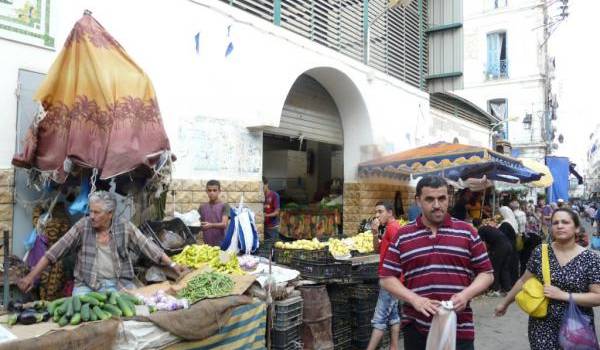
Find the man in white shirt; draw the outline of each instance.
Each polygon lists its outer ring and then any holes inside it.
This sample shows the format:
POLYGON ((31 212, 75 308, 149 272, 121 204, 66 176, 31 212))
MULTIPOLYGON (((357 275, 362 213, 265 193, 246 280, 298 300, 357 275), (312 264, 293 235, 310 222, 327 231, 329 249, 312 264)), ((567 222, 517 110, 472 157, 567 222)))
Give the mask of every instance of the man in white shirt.
POLYGON ((512 200, 509 205, 515 215, 518 225, 518 230, 517 234, 519 234, 523 235, 526 231, 527 220, 526 213, 520 209, 520 205, 518 200, 512 200))

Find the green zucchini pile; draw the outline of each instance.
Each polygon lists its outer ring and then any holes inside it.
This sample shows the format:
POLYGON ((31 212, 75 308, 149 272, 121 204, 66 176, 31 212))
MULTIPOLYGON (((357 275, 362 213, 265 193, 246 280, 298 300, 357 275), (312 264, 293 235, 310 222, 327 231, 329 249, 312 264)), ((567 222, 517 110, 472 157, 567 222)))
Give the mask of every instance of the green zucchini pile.
POLYGON ((133 317, 135 314, 135 305, 141 305, 142 301, 135 297, 125 293, 121 294, 117 292, 91 292, 85 295, 69 297, 58 299, 49 303, 47 307, 47 311, 52 317, 53 321, 58 323, 62 327, 68 324, 77 325, 83 322, 102 320, 106 320, 112 317, 133 317))

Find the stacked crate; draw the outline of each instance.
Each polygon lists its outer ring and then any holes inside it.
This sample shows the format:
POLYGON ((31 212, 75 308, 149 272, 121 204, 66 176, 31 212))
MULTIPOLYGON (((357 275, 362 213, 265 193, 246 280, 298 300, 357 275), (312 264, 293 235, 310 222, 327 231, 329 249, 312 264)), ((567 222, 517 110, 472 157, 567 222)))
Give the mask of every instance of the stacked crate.
POLYGON ((351 306, 351 312, 352 346, 355 349, 365 349, 368 345, 372 330, 371 322, 375 309, 378 297, 379 289, 378 283, 371 283, 367 284, 358 284, 352 287, 350 291, 350 297, 349 301, 351 306))
POLYGON ((351 285, 337 284, 328 285, 328 292, 332 310, 332 328, 334 348, 336 350, 342 350, 351 349, 352 332, 350 320, 351 316, 351 311, 349 303, 351 285))
POLYGON ((303 308, 303 299, 298 296, 279 301, 275 301, 274 306, 273 325, 271 333, 272 345, 272 349, 279 350, 291 350, 302 349, 300 341, 300 325, 302 324, 303 308))

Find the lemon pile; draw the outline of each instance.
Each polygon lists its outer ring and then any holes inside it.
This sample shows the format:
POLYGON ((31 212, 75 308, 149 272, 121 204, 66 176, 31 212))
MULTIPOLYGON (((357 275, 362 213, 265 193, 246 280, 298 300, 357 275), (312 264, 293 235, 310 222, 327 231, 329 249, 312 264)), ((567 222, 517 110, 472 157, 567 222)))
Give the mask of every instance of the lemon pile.
POLYGON ((315 237, 311 240, 306 240, 304 239, 291 242, 283 242, 279 241, 275 243, 275 248, 286 249, 317 250, 324 249, 328 244, 318 241, 315 237))
POLYGON ((373 234, 369 230, 364 232, 360 233, 353 237, 352 238, 354 245, 354 249, 361 253, 369 253, 374 251, 373 240, 373 234))
POLYGON ((329 247, 329 250, 333 256, 346 256, 351 253, 350 252, 350 246, 348 245, 342 240, 334 238, 330 238, 327 243, 329 247))

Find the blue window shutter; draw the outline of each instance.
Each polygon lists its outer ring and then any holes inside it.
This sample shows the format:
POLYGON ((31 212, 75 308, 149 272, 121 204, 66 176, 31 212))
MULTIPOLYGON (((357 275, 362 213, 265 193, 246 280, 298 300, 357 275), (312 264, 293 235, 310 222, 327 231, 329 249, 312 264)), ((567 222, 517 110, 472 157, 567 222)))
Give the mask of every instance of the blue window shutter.
POLYGON ((499 33, 492 33, 487 35, 487 45, 488 49, 487 56, 487 73, 495 77, 499 76, 499 69, 500 65, 498 61, 500 56, 499 51, 499 33))

